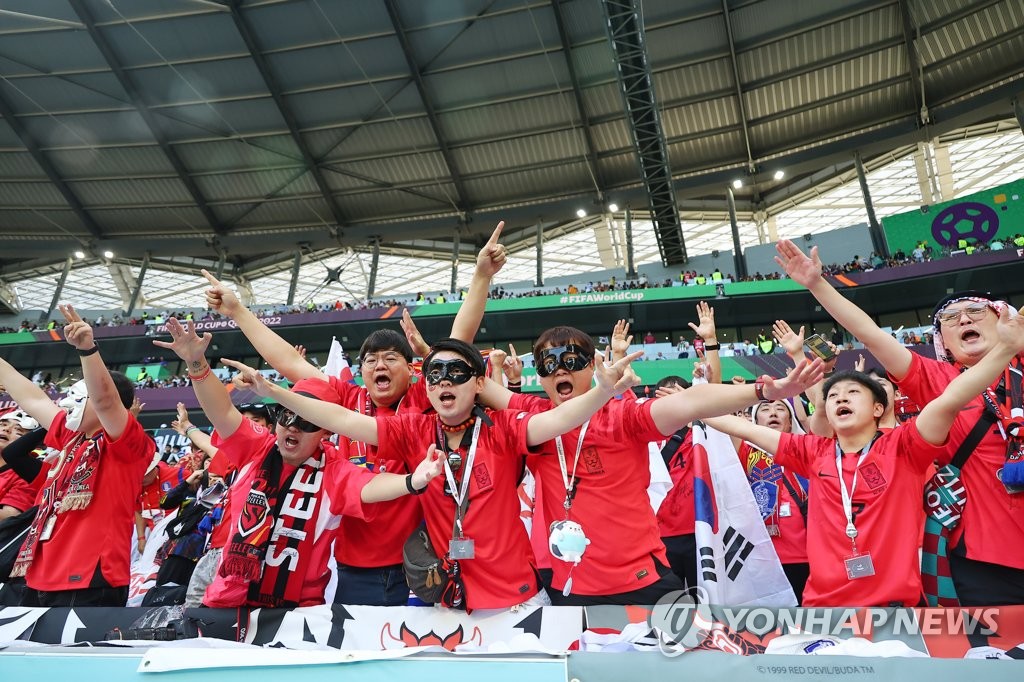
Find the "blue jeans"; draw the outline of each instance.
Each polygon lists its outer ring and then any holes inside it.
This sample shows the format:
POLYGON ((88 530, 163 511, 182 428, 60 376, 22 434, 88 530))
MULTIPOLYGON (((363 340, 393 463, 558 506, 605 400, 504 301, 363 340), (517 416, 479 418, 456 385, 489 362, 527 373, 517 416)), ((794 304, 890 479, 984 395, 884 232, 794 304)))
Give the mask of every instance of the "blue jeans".
POLYGON ((403 606, 408 603, 410 591, 401 565, 370 568, 362 568, 338 564, 338 583, 334 603, 339 604, 379 606, 403 606))

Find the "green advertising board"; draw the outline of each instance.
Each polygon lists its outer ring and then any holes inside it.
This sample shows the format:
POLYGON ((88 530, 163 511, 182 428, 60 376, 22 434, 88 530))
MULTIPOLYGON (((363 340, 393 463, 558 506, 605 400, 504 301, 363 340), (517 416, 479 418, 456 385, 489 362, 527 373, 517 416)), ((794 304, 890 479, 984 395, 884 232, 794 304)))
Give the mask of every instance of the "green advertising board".
POLYGON ((958 239, 969 239, 985 245, 996 238, 1005 239, 1024 232, 1024 178, 950 201, 886 217, 882 221, 885 236, 891 252, 902 250, 909 256, 919 242, 926 241, 934 247, 956 249, 958 239))
MULTIPOLYGON (((671 300, 704 299, 715 298, 717 288, 713 285, 695 285, 642 289, 539 296, 487 300, 486 312, 497 312, 566 307, 588 306, 629 303, 641 303, 671 300)), ((412 312, 412 316, 449 316, 457 314, 462 302, 436 304, 418 304, 412 312)))

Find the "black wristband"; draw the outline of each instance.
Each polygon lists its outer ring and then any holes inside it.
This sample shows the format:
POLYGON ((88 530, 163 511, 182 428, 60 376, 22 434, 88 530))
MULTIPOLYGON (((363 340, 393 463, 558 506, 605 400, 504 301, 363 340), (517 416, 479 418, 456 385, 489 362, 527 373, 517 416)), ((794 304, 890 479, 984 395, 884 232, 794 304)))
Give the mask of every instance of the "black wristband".
POLYGON ((99 351, 98 343, 97 345, 94 341, 94 347, 85 350, 79 349, 77 351, 80 357, 86 357, 94 354, 99 351))
POLYGON ((412 482, 413 474, 409 473, 405 478, 405 483, 406 487, 410 494, 415 495, 419 495, 425 492, 426 488, 420 489, 419 490, 415 489, 412 482))
POLYGON ((720 350, 721 346, 720 343, 705 343, 704 350, 707 351, 715 351, 720 350))

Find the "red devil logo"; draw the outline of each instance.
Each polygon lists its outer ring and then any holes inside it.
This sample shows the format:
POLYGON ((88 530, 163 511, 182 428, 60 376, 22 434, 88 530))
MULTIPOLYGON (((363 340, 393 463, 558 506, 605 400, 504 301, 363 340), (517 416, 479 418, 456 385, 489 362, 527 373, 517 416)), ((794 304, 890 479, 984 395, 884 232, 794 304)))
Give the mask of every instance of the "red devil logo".
POLYGON ((467 641, 462 624, 453 632, 443 637, 431 630, 427 634, 420 636, 409 629, 405 622, 402 622, 398 637, 393 635, 391 629, 391 623, 386 623, 381 633, 381 649, 417 647, 424 646, 440 646, 449 651, 454 651, 457 646, 468 642, 474 643, 478 646, 482 646, 482 634, 479 628, 475 627, 472 635, 467 641), (401 646, 393 646, 397 643, 401 646), (392 646, 388 646, 389 642, 392 646))

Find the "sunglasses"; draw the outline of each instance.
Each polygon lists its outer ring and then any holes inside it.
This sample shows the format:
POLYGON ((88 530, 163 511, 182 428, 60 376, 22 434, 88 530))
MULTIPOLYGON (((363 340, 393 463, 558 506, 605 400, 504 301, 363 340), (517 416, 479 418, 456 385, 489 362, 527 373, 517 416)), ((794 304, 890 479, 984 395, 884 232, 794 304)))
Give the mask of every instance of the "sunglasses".
POLYGON ((293 427, 305 433, 315 433, 322 428, 300 417, 292 411, 286 409, 281 411, 277 418, 277 424, 286 428, 293 427))
POLYGON ((436 385, 446 379, 454 384, 462 384, 468 382, 475 374, 471 366, 463 360, 458 359, 450 360, 432 360, 427 367, 424 376, 428 384, 436 385))
POLYGON ((263 403, 246 403, 238 405, 237 409, 241 412, 259 413, 266 414, 270 412, 270 405, 263 403))
POLYGON ((549 348, 542 351, 540 361, 536 367, 536 372, 541 377, 546 377, 552 375, 561 367, 570 372, 578 372, 589 366, 592 360, 591 356, 584 351, 580 346, 569 344, 570 345, 549 348))
POLYGON ((965 312, 971 321, 977 321, 982 319, 990 309, 989 304, 983 303, 973 303, 958 310, 939 312, 936 317, 941 324, 947 326, 953 326, 957 324, 965 312))

